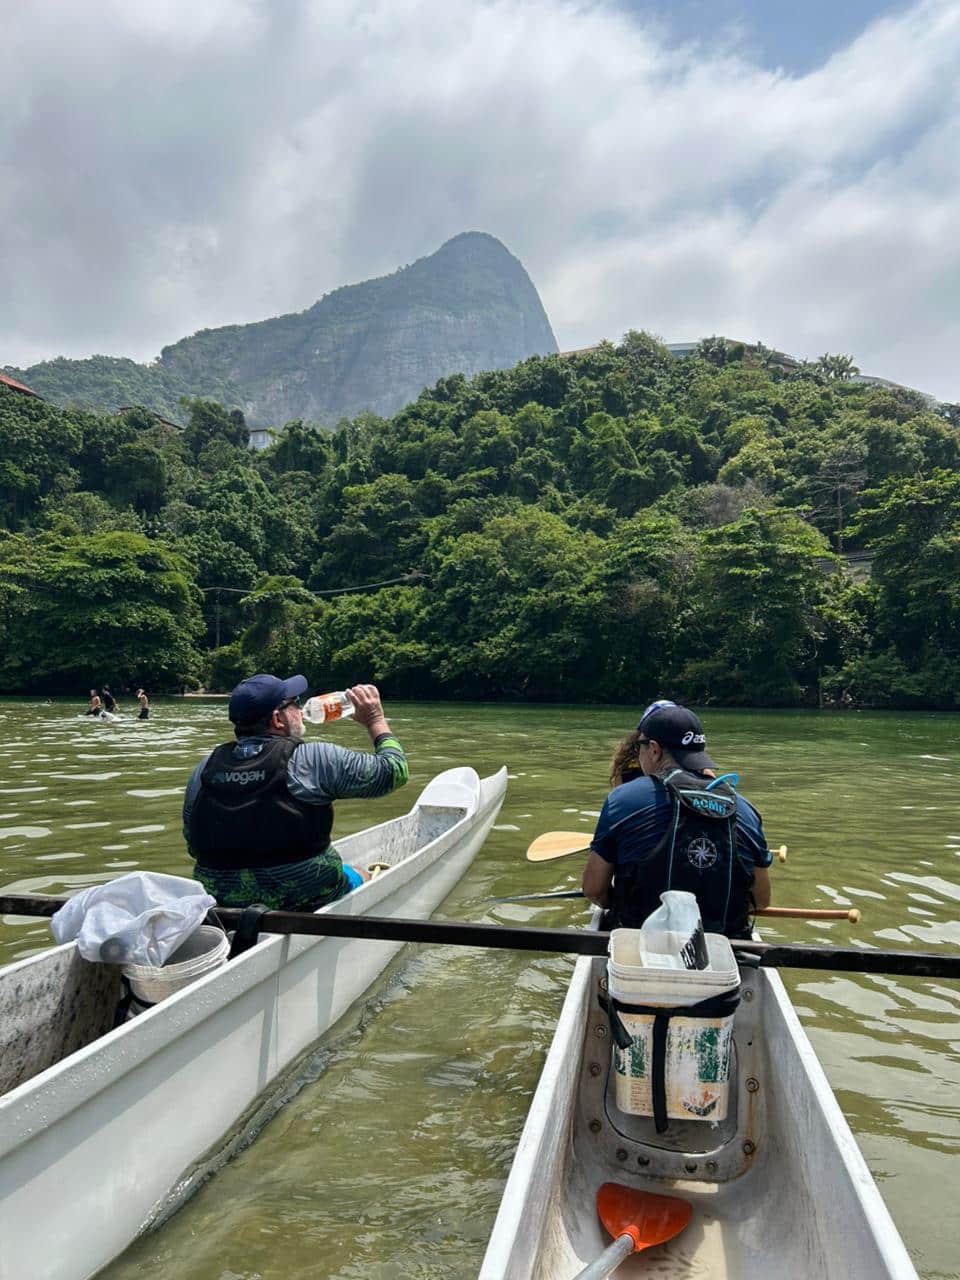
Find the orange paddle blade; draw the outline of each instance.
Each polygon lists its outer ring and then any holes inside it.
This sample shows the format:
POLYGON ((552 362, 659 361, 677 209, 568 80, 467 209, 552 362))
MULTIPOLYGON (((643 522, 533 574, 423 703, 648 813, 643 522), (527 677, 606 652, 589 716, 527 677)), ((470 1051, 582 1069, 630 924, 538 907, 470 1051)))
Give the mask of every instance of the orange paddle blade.
POLYGON ((578 832, 547 832, 536 838, 527 849, 526 858, 531 861, 545 861, 573 854, 586 852, 590 845, 591 833, 582 830, 578 832))
POLYGON ((693 1207, 689 1202, 672 1196, 667 1196, 629 1188, 619 1184, 607 1182, 597 1192, 597 1211, 605 1229, 614 1239, 627 1234, 633 1238, 636 1251, 666 1242, 678 1235, 689 1224, 693 1207))

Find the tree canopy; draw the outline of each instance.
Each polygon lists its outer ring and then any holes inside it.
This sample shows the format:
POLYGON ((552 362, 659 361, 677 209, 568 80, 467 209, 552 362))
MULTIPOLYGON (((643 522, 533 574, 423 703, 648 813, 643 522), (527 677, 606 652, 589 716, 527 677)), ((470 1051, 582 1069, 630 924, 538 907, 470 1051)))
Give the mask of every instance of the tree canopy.
POLYGON ((72 686, 106 672, 115 680, 226 685, 255 669, 302 669, 316 686, 374 679, 391 695, 635 702, 657 694, 729 704, 792 705, 835 703, 953 707, 960 697, 957 560, 960 543, 960 422, 954 405, 937 408, 907 389, 857 382, 852 357, 837 356, 792 368, 767 349, 708 338, 690 358, 676 359, 650 334, 635 333, 574 356, 533 358, 505 371, 443 379, 388 420, 365 414, 328 432, 291 422, 262 453, 250 452, 243 416, 208 400, 182 403, 183 431, 135 407, 113 416, 62 409, 0 387, 0 618, 5 634, 0 685, 7 692, 72 686))

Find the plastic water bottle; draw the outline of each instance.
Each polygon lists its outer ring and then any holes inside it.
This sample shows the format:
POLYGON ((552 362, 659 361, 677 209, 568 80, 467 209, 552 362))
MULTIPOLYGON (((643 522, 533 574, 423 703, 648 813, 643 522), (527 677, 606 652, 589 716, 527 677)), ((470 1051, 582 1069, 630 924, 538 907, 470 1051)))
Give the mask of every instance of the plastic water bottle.
POLYGON ((303 718, 311 723, 320 724, 340 719, 345 719, 354 715, 355 706, 344 691, 337 691, 311 697, 303 707, 303 718))

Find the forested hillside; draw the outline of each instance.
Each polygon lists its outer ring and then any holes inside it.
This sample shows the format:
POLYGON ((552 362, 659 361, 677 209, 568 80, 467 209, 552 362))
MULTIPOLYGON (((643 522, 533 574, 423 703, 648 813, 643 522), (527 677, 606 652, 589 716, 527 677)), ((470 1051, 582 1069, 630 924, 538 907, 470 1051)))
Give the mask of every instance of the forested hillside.
POLYGON ((960 409, 933 411, 914 393, 852 384, 825 364, 787 372, 724 342, 706 342, 697 357, 678 360, 644 333, 575 357, 533 358, 503 372, 445 379, 387 421, 362 416, 327 434, 294 423, 261 455, 246 450, 244 418, 210 402, 192 401, 187 431, 172 430, 141 410, 110 417, 56 408, 0 387, 0 593, 3 632, 0 684, 5 692, 81 689, 94 680, 147 681, 156 689, 197 681, 223 689, 254 669, 303 670, 316 688, 373 679, 391 696, 642 702, 662 693, 701 703, 815 705, 820 695, 837 704, 956 707, 959 695, 960 409), (851 575, 840 552, 872 552, 872 573, 851 575), (325 597, 324 591, 398 580, 381 588, 325 597))
POLYGON ((138 403, 180 422, 180 399, 184 394, 212 398, 243 411, 251 425, 267 426, 298 418, 331 426, 363 410, 390 415, 443 375, 507 368, 529 355, 556 353, 556 342, 537 292, 520 262, 493 236, 467 232, 445 243, 437 252, 386 277, 336 289, 305 311, 255 323, 203 330, 166 348, 151 366, 102 355, 83 360, 56 359, 10 373, 56 404, 111 411, 138 403))

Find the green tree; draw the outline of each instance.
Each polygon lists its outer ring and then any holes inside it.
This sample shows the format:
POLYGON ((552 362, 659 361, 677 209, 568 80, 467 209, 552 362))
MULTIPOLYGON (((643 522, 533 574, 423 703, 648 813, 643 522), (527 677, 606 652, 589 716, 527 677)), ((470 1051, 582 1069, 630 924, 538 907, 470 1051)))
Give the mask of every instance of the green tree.
POLYGON ((238 409, 228 410, 216 402, 202 399, 183 401, 188 413, 188 423, 183 436, 184 442, 194 458, 199 458, 203 450, 213 443, 218 442, 237 448, 247 448, 249 436, 243 413, 238 409))
POLYGON ((561 519, 530 506, 487 520, 481 529, 451 538, 440 536, 424 558, 431 589, 423 623, 435 673, 446 686, 470 694, 489 694, 554 699, 582 695, 592 673, 590 637, 596 593, 589 580, 603 549, 597 536, 574 531, 561 519))
POLYGON ((847 381, 861 372, 850 355, 824 353, 817 361, 815 367, 818 372, 827 379, 842 381, 847 381))
POLYGON ((691 604, 683 641, 689 657, 682 671, 683 683, 697 700, 720 700, 759 705, 796 702, 804 695, 804 683, 816 681, 818 643, 821 638, 816 610, 823 590, 822 559, 830 554, 823 536, 791 512, 748 510, 733 524, 702 534, 702 553, 691 588, 691 604))
POLYGON ((898 478, 863 495, 863 507, 858 518, 858 534, 873 550, 872 584, 877 593, 875 648, 878 652, 891 651, 908 671, 924 677, 914 688, 921 696, 924 690, 931 706, 953 705, 960 693, 955 666, 960 657, 960 474, 936 470, 931 476, 898 478))
POLYGON ((108 675, 116 687, 144 681, 156 688, 176 686, 196 670, 200 659, 194 647, 202 628, 198 595, 190 579, 186 562, 172 550, 137 533, 111 532, 84 536, 10 535, 0 545, 0 576, 16 604, 2 617, 3 653, 0 662, 0 679, 5 689, 86 687, 108 675))

